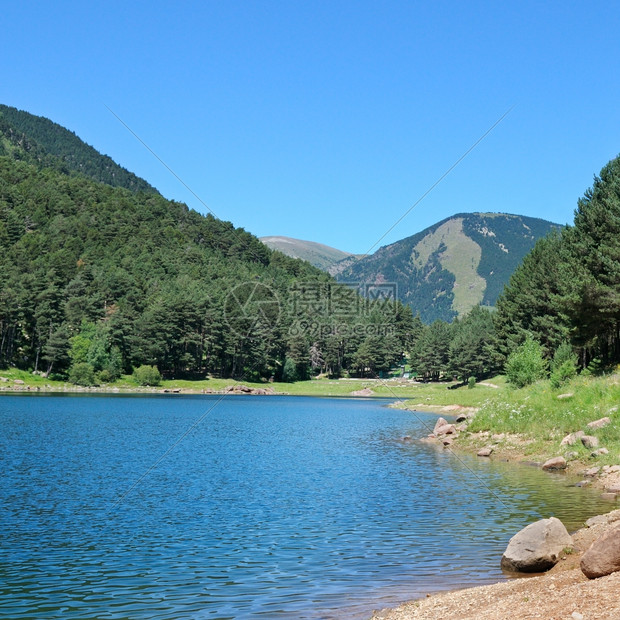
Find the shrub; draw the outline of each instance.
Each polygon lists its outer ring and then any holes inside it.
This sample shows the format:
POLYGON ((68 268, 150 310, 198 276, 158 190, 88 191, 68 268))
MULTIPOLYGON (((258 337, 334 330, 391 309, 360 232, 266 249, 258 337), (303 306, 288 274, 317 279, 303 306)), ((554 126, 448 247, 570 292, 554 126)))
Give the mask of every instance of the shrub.
POLYGON ((571 345, 567 342, 563 342, 559 346, 554 355, 551 365, 551 373, 550 380, 552 387, 557 388, 571 379, 576 376, 577 370, 577 357, 573 350, 571 345))
POLYGON ((472 376, 468 378, 468 389, 472 389, 475 387, 476 383, 476 378, 472 376))
POLYGON ((73 365, 70 370, 69 377, 69 381, 75 385, 88 386, 96 385, 94 370, 91 364, 84 362, 80 362, 73 365))
POLYGON ((159 371, 156 366, 143 365, 134 370, 133 376, 136 382, 141 386, 158 386, 161 382, 161 376, 159 371))
POLYGON ((547 368, 547 362, 543 357, 543 349, 539 343, 528 337, 525 342, 516 349, 508 358, 505 369, 508 382, 514 386, 519 388, 529 385, 546 376, 547 368))
POLYGON ((602 362, 600 358, 593 358, 590 362, 587 367, 582 374, 585 376, 597 376, 603 374, 603 366, 602 362))
POLYGON ((298 378, 296 365, 290 358, 286 358, 285 361, 282 374, 282 382, 295 382, 298 378))
POLYGON ((105 369, 104 369, 97 373, 97 379, 99 383, 109 383, 113 381, 114 380, 109 370, 105 369))
POLYGON ((577 355, 573 352, 573 348, 569 343, 565 341, 558 346, 551 363, 551 371, 553 372, 557 370, 567 362, 570 362, 576 369, 578 360, 577 355))
POLYGON ((550 376, 550 380, 552 387, 557 388, 571 379, 576 376, 576 367, 569 359, 560 366, 553 371, 550 376))

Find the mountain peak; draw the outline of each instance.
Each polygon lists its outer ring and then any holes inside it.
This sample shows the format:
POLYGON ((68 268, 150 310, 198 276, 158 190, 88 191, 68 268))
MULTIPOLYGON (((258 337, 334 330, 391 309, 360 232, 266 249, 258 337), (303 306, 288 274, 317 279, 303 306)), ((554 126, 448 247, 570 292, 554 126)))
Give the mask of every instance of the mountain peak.
POLYGON ((267 236, 259 238, 263 243, 272 249, 278 250, 288 256, 304 260, 325 271, 330 271, 333 265, 354 256, 353 254, 316 242, 297 239, 284 236, 267 236))

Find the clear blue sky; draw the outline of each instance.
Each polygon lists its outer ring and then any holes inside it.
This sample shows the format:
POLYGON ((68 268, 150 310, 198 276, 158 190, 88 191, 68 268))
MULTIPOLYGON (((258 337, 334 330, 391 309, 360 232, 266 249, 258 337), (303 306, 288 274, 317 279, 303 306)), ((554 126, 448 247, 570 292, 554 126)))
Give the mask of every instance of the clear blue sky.
POLYGON ((207 209, 120 124, 107 105, 166 162, 217 216, 258 235, 284 235, 319 241, 351 252, 365 252, 513 105, 511 113, 382 241, 382 245, 408 236, 456 212, 498 211, 539 217, 570 224, 577 200, 592 183, 593 176, 620 151, 620 4, 614 2, 368 1, 328 0, 252 1, 18 2, 2 0, 0 102, 51 118, 157 187, 164 194, 204 213, 207 209))

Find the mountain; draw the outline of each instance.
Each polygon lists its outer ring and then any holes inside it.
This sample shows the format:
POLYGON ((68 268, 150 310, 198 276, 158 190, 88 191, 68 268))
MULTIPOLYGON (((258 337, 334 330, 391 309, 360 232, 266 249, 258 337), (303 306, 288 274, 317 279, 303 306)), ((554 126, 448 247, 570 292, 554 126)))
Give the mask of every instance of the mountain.
POLYGON ((280 251, 288 256, 306 261, 324 271, 330 271, 330 269, 335 263, 354 256, 351 254, 319 243, 281 236, 266 236, 259 239, 269 247, 280 251))
POLYGON ((438 319, 449 321, 463 315, 476 305, 493 306, 513 272, 538 240, 560 226, 542 219, 499 213, 461 213, 448 218, 416 234, 381 248, 373 254, 351 263, 347 259, 333 266, 332 271, 338 280, 346 283, 391 284, 396 286, 398 298, 412 307, 414 313, 418 313, 426 324, 438 319))
POLYGON ((155 365, 167 376, 216 374, 250 379, 281 375, 287 352, 287 299, 296 281, 320 285, 331 277, 309 264, 271 250, 251 234, 224 221, 202 215, 177 202, 165 199, 145 182, 81 141, 75 134, 48 120, 4 106, 0 107, 0 368, 10 366, 72 377, 73 372, 80 383, 105 382, 140 365, 155 365))
POLYGON ((66 173, 78 173, 88 178, 115 187, 123 187, 132 191, 158 192, 146 181, 138 177, 115 162, 108 156, 100 153, 93 147, 82 141, 75 133, 44 117, 34 115, 16 108, 0 104, 0 156, 8 156, 28 162, 39 167, 54 168, 66 173))

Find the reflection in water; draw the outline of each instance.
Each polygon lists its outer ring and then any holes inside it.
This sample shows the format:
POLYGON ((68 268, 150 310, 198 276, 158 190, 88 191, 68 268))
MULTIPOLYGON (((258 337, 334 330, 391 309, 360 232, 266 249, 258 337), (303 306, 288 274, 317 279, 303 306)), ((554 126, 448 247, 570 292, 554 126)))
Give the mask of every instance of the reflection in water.
MULTIPOLYGON (((217 397, 29 397, 0 397, 0 476, 0 609, 10 618, 127 618, 364 617, 371 611, 427 592, 502 579, 498 561, 511 535, 533 520, 554 515, 575 528, 588 516, 610 509, 595 493, 573 487, 568 480, 530 468, 450 454, 415 442, 404 444, 394 440, 406 434, 419 437, 425 432, 411 413, 386 408, 381 401, 274 397, 233 397, 225 399, 162 460, 158 459, 217 401, 217 397)), ((428 425, 434 416, 419 415, 428 425)))

